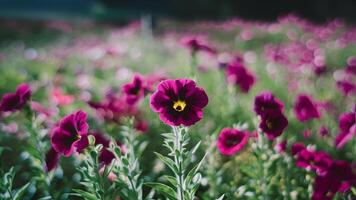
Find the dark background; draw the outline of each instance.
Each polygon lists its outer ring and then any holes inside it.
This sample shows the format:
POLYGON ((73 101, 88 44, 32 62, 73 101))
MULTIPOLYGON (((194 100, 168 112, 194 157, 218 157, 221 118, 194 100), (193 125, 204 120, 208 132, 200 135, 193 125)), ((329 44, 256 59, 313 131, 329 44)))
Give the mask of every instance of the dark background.
POLYGON ((97 20, 124 21, 128 19, 136 18, 146 14, 150 14, 154 17, 162 18, 169 18, 182 20, 209 19, 219 20, 238 16, 247 19, 271 21, 282 15, 290 13, 294 13, 314 21, 320 22, 335 18, 342 18, 349 22, 356 23, 356 0, 0 0, 0 18, 50 19, 54 18, 59 19, 90 18, 97 20))

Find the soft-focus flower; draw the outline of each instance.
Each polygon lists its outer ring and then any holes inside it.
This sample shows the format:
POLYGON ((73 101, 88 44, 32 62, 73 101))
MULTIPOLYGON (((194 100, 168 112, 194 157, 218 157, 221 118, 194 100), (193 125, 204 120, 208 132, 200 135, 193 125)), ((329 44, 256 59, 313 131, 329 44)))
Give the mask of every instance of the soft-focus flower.
POLYGON ((255 77, 252 72, 247 69, 241 62, 238 62, 234 61, 227 66, 226 72, 228 81, 235 84, 239 86, 240 90, 245 93, 247 93, 251 88, 255 82, 255 77))
POLYGON ((52 146, 46 154, 45 159, 45 169, 47 172, 51 171, 57 167, 60 157, 60 156, 56 150, 55 150, 52 146))
POLYGON ((300 142, 298 142, 294 143, 291 147, 291 152, 293 156, 296 155, 301 151, 307 148, 305 146, 304 144, 300 142))
POLYGON ((271 110, 283 110, 283 104, 280 100, 275 98, 271 92, 265 91, 267 92, 262 92, 258 95, 255 97, 254 106, 254 110, 257 115, 263 115, 266 111, 271 110))
POLYGON ((58 105, 68 105, 73 103, 74 99, 74 97, 72 95, 64 94, 62 90, 58 87, 56 88, 54 88, 51 94, 51 98, 54 103, 58 105))
POLYGON ((242 150, 247 143, 249 138, 249 133, 245 131, 242 131, 235 129, 228 128, 224 128, 220 133, 219 138, 218 136, 217 146, 220 152, 224 155, 230 156, 242 150))
MULTIPOLYGON (((99 162, 104 164, 108 166, 115 157, 113 153, 106 148, 108 148, 110 144, 110 140, 106 138, 103 134, 99 133, 93 133, 92 135, 94 136, 95 140, 95 145, 101 144, 103 147, 99 155, 99 162)), ((124 154, 126 150, 122 143, 121 144, 118 140, 117 143, 119 146, 121 150, 122 154, 124 154)))
POLYGON ((202 88, 196 86, 196 84, 193 80, 187 79, 178 79, 174 80, 166 80, 161 82, 158 86, 156 91, 152 95, 150 99, 150 105, 153 111, 159 113, 160 119, 165 123, 169 125, 176 126, 182 125, 186 126, 190 126, 202 119, 203 115, 203 109, 208 103, 208 98, 205 92, 202 88))
POLYGON ((194 53, 200 51, 209 52, 207 53, 215 54, 216 52, 216 50, 211 46, 208 43, 203 37, 195 36, 189 36, 182 38, 181 41, 184 46, 189 49, 194 53))
POLYGON ((328 129, 324 126, 321 126, 319 130, 319 134, 322 136, 327 136, 329 133, 328 129))
POLYGON ((332 200, 337 192, 345 192, 350 189, 350 187, 356 185, 356 176, 352 170, 350 163, 346 162, 347 161, 335 160, 330 166, 325 174, 317 176, 314 183, 313 190, 312 200, 332 200))
POLYGON ((302 149, 297 155, 296 165, 299 167, 304 168, 310 170, 314 170, 319 174, 321 175, 326 173, 327 169, 329 168, 332 163, 332 158, 326 153, 322 151, 318 151, 318 152, 307 149, 302 149))
POLYGON ((311 97, 305 94, 300 94, 298 96, 294 106, 294 113, 296 117, 299 121, 304 122, 310 120, 314 118, 319 118, 320 116, 320 112, 319 112, 316 104, 312 99, 311 97))
POLYGON ((356 93, 356 85, 353 83, 349 81, 345 80, 339 80, 341 81, 337 81, 336 84, 337 88, 346 96, 350 95, 348 94, 352 94, 356 93))
POLYGON ((144 96, 145 90, 145 85, 144 80, 142 76, 137 74, 137 75, 134 76, 133 81, 132 83, 129 83, 122 86, 122 87, 124 94, 125 99, 127 103, 132 105, 136 103, 144 96))
POLYGON ((275 145, 275 149, 278 153, 282 153, 285 152, 287 144, 287 140, 284 140, 280 142, 275 145))
POLYGON ((30 99, 31 95, 31 90, 28 84, 24 83, 18 85, 15 93, 8 93, 3 96, 0 103, 0 111, 6 112, 4 111, 9 111, 13 112, 17 110, 21 110, 25 105, 28 100, 30 99))
POLYGON ((65 117, 60 120, 59 125, 52 130, 51 140, 52 146, 58 153, 62 154, 68 158, 75 150, 80 151, 88 146, 88 140, 87 135, 89 126, 86 120, 87 116, 85 112, 80 110, 76 112, 65 117))
MULTIPOLYGON (((336 146, 338 149, 342 148, 345 144, 355 136, 356 136, 356 112, 355 110, 352 112, 348 113, 344 113, 340 116, 339 120, 339 124, 340 132, 336 138, 335 141, 336 146)), ((355 104, 355 108, 356 110, 356 106, 355 104)))
POLYGON ((270 110, 266 112, 265 112, 262 117, 261 122, 259 126, 263 132, 267 135, 268 139, 272 140, 281 135, 288 124, 288 120, 280 110, 270 110))

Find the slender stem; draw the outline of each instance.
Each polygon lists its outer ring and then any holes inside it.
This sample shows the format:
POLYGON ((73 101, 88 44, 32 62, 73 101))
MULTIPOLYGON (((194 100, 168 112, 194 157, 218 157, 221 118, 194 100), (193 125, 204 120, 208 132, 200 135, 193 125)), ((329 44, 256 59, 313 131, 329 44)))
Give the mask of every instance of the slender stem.
POLYGON ((174 150, 178 152, 178 155, 175 151, 174 154, 174 158, 176 166, 177 164, 178 169, 178 173, 176 177, 178 183, 177 192, 177 199, 180 200, 184 200, 184 188, 183 186, 184 182, 184 178, 183 165, 182 167, 183 161, 183 155, 182 140, 181 129, 175 126, 173 126, 174 140, 174 150))

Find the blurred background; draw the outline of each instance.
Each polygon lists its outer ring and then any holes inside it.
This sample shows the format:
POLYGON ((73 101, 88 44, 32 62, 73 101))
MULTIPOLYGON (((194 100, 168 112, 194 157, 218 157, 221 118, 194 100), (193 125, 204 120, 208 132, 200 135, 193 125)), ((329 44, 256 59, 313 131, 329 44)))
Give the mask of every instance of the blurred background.
POLYGON ((293 13, 305 18, 315 21, 320 22, 335 18, 342 18, 348 22, 354 23, 356 18, 356 5, 355 0, 271 0, 267 1, 255 0, 154 0, 150 1, 144 0, 45 0, 0 0, 0 18, 37 19, 61 19, 88 18, 98 20, 107 20, 116 22, 120 22, 150 14, 154 18, 169 18, 185 20, 202 19, 207 19, 222 20, 233 17, 239 17, 247 19, 266 20, 270 21, 275 19, 279 16, 293 13))

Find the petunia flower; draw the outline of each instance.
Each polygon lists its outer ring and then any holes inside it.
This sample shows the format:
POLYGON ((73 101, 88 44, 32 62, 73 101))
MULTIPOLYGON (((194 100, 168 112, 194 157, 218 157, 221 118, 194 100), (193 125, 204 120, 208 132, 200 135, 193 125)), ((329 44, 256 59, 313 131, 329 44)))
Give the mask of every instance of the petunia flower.
POLYGON ((322 151, 315 151, 304 148, 297 155, 296 165, 301 168, 304 168, 310 170, 314 170, 318 173, 316 174, 322 175, 326 173, 326 172, 333 162, 331 157, 326 153, 322 151))
POLYGON ((223 155, 230 156, 236 153, 237 153, 243 149, 247 143, 249 138, 249 133, 245 131, 241 131, 236 129, 226 128, 224 128, 220 133, 219 138, 218 136, 217 146, 219 150, 223 155))
POLYGON ((321 126, 319 130, 319 134, 324 137, 325 135, 326 137, 329 133, 329 129, 328 131, 327 127, 323 126, 321 126))
POLYGON ((202 36, 187 36, 181 39, 181 43, 193 53, 200 51, 206 52, 212 54, 216 54, 216 50, 209 44, 208 43, 202 36))
POLYGON ((242 92, 246 93, 251 89, 255 82, 255 77, 252 72, 247 69, 242 63, 243 62, 238 62, 234 61, 228 65, 226 70, 227 78, 228 81, 235 84, 239 87, 242 92))
POLYGON ((337 192, 345 192, 351 188, 351 186, 356 186, 356 174, 352 171, 351 164, 345 161, 335 160, 328 169, 326 173, 322 175, 318 175, 315 179, 313 186, 312 200, 332 200, 337 192))
POLYGON ((88 146, 88 140, 87 135, 89 126, 88 126, 86 113, 80 110, 65 117, 60 120, 59 125, 52 130, 51 139, 51 143, 53 148, 59 153, 67 157, 68 157, 76 150, 79 152, 88 146))
POLYGON ((356 92, 356 85, 350 81, 346 80, 339 80, 341 81, 337 81, 336 84, 337 88, 346 96, 353 94, 355 94, 356 92))
POLYGON ((276 144, 274 148, 278 153, 282 153, 286 151, 287 144, 287 140, 284 140, 276 144))
POLYGON ((165 123, 172 126, 180 126, 178 125, 190 126, 202 119, 203 115, 203 109, 208 103, 208 97, 205 92, 202 88, 196 86, 196 84, 193 80, 187 79, 177 79, 175 80, 166 80, 161 82, 158 86, 156 91, 152 95, 150 99, 150 105, 153 111, 159 113, 160 119, 165 123))
POLYGON ((268 139, 272 140, 281 135, 288 124, 288 120, 280 110, 269 110, 262 115, 261 121, 259 126, 264 133, 266 134, 268 139))
POLYGON ((305 146, 304 144, 300 142, 298 142, 294 143, 291 147, 291 152, 293 156, 297 155, 299 152, 307 148, 305 146))
POLYGON ((122 86, 123 94, 124 92, 124 97, 127 103, 131 105, 135 104, 136 103, 143 97, 144 97, 145 91, 145 82, 142 76, 138 74, 134 76, 133 81, 132 83, 129 83, 122 86))
MULTIPOLYGON (((353 112, 345 113, 342 114, 339 119, 339 124, 340 132, 337 136, 335 140, 335 144, 338 149, 342 148, 346 143, 354 137, 356 136, 356 111, 354 110, 353 112)), ((355 104, 355 108, 356 110, 356 106, 355 104)))
POLYGON ((318 110, 317 105, 312 99, 309 95, 304 94, 300 94, 297 98, 297 99, 294 106, 294 113, 296 117, 299 121, 304 122, 315 118, 319 118, 320 117, 320 113, 318 110))
POLYGON ((19 85, 18 85, 15 93, 8 93, 3 96, 0 103, 0 111, 6 112, 7 111, 13 112, 19 110, 20 110, 25 106, 26 102, 30 99, 31 95, 31 90, 28 84, 24 83, 23 83, 19 85))
POLYGON ((263 115, 266 111, 271 110, 283 110, 284 106, 282 102, 278 99, 276 99, 272 93, 268 91, 261 92, 261 93, 255 97, 254 106, 254 110, 257 115, 263 115))

